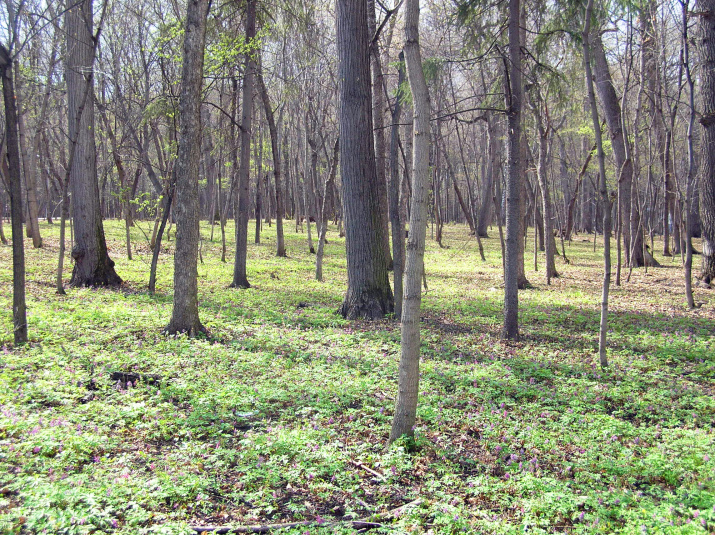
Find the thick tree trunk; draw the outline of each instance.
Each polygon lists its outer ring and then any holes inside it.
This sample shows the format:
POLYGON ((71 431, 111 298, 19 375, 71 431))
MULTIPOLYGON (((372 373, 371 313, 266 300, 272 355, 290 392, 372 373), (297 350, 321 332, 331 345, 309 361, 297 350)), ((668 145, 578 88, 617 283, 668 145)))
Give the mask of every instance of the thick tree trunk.
POLYGON ((381 224, 374 147, 370 133, 373 129, 371 101, 369 42, 367 19, 367 3, 363 0, 337 0, 337 13, 338 77, 340 81, 340 133, 341 153, 340 164, 343 193, 343 208, 346 236, 348 287, 340 312, 346 318, 378 319, 393 311, 394 303, 388 275, 388 263, 383 246, 384 230, 381 224))
POLYGON ((488 238, 488 227, 491 223, 493 206, 493 198, 494 182, 498 172, 499 164, 498 141, 496 133, 496 127, 491 119, 487 119, 488 151, 488 160, 485 173, 482 180, 481 203, 478 214, 477 234, 481 237, 488 238))
POLYGON ((14 92, 12 72, 12 59, 4 46, 0 45, 0 76, 2 80, 5 117, 5 142, 7 146, 7 167, 4 173, 8 177, 11 212, 11 224, 13 247, 13 339, 16 346, 26 343, 28 339, 28 331, 26 315, 25 286, 25 268, 24 241, 22 223, 22 201, 21 168, 16 101, 14 92))
POLYGON ((697 45, 700 53, 702 89, 701 110, 702 115, 700 121, 702 126, 701 137, 701 182, 699 190, 700 198, 700 211, 702 235, 702 261, 700 277, 704 283, 709 284, 715 280, 715 152, 713 148, 715 144, 715 0, 699 0, 699 34, 697 38, 697 45))
POLYGON ((177 224, 174 264, 174 293, 172 317, 165 331, 170 334, 186 333, 192 336, 206 331, 200 321, 198 307, 198 268, 197 264, 199 237, 199 194, 198 181, 201 141, 201 109, 206 22, 211 0, 188 0, 184 40, 181 93, 179 99, 179 109, 180 129, 178 155, 175 169, 176 183, 176 200, 174 208, 177 224))
POLYGON ((115 271, 113 262, 108 255, 100 207, 100 199, 97 175, 95 136, 94 99, 91 90, 89 96, 85 97, 87 87, 93 85, 93 69, 96 42, 91 30, 93 23, 92 0, 73 1, 67 0, 68 8, 65 14, 65 25, 67 40, 66 78, 67 84, 70 149, 75 151, 74 163, 71 168, 69 180, 72 200, 72 211, 74 219, 74 245, 72 249, 72 257, 75 262, 71 280, 71 286, 119 286, 122 281, 115 271), (77 113, 83 104, 83 113, 77 113), (77 124, 74 119, 81 116, 77 124))
POLYGON ((414 115, 414 148, 412 164, 412 203, 406 261, 404 305, 401 320, 401 357, 399 366, 398 393, 390 436, 390 443, 403 436, 414 437, 419 383, 421 283, 424 272, 424 258, 427 217, 427 194, 429 178, 430 113, 429 94, 423 71, 419 42, 419 0, 407 0, 405 15, 405 43, 404 50, 407 66, 408 78, 413 99, 414 115))
POLYGON ((504 323, 502 333, 503 338, 510 340, 517 340, 519 336, 518 319, 519 255, 522 250, 521 263, 523 271, 523 255, 522 212, 520 208, 524 179, 522 174, 521 125, 522 90, 521 55, 519 22, 520 18, 520 0, 509 0, 509 22, 508 29, 509 39, 506 90, 506 102, 508 121, 508 161, 506 187, 506 226, 504 279, 505 285, 504 323))
MULTIPOLYGON (((243 83, 240 158, 238 180, 238 204, 235 216, 236 226, 235 234, 236 238, 236 247, 232 287, 239 288, 250 288, 247 278, 247 242, 249 213, 250 165, 250 149, 252 125, 253 96, 256 65, 254 58, 254 51, 250 50, 245 56, 246 60, 245 74, 243 83)), ((253 44, 256 32, 256 0, 247 0, 246 43, 253 44)))

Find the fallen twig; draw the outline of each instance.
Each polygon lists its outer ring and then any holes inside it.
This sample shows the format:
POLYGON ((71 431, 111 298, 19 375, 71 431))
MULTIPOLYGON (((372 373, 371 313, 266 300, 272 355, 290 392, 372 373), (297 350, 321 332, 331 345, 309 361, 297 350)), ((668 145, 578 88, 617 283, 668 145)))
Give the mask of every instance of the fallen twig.
POLYGON ((375 476, 379 479, 383 481, 386 481, 387 477, 382 474, 370 468, 359 462, 354 460, 350 460, 349 462, 355 466, 356 466, 375 476))
POLYGON ((231 534, 238 533, 268 533, 275 530, 303 526, 318 524, 323 527, 327 527, 341 525, 350 525, 353 529, 360 530, 365 530, 382 527, 381 521, 393 517, 398 516, 405 510, 418 505, 422 503, 423 499, 420 498, 387 512, 372 515, 363 519, 349 520, 344 520, 320 523, 314 520, 285 523, 241 526, 189 526, 194 532, 199 533, 231 534))

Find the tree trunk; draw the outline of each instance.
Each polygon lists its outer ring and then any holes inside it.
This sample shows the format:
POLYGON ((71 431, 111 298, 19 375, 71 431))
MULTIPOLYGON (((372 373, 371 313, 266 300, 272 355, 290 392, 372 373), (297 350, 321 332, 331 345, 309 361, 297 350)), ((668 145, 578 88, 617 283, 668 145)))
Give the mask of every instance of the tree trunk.
POLYGON ((701 160, 700 209, 702 236, 702 261, 700 277, 704 283, 709 284, 715 280, 715 153, 712 149, 715 144, 715 0, 699 0, 699 34, 697 38, 697 43, 700 54, 702 89, 701 110, 702 114, 700 121, 702 126, 701 137, 701 160))
POLYGON ((380 209, 379 211, 380 223, 382 230, 381 235, 385 256, 388 260, 388 269, 392 269, 392 261, 390 253, 387 186, 386 171, 386 149, 384 115, 385 106, 384 89, 384 76, 379 52, 378 39, 375 39, 377 30, 375 10, 375 0, 368 0, 368 28, 370 40, 369 44, 370 50, 372 82, 372 105, 374 142, 376 163, 378 196, 380 209))
MULTIPOLYGON (((506 183, 506 244, 504 273, 505 289, 504 320, 502 335, 506 340, 519 340, 518 318, 519 254, 523 247, 521 228, 523 216, 520 208, 524 180, 522 174, 521 125, 522 90, 521 55, 519 22, 520 18, 520 0, 509 0, 509 20, 508 31, 509 37, 506 90, 506 102, 508 121, 508 171, 506 183)), ((523 252, 521 260, 523 267, 523 252)))
POLYGON ((28 342, 28 331, 26 315, 25 286, 25 268, 24 241, 22 223, 22 201, 21 168, 16 101, 14 92, 12 72, 13 64, 12 59, 4 46, 0 45, 0 76, 2 80, 5 117, 6 122, 5 133, 5 142, 7 146, 7 167, 4 173, 8 177, 11 212, 11 226, 13 246, 13 336, 15 347, 28 342))
POLYGON ((623 226, 623 233, 628 265, 635 267, 639 267, 644 265, 642 234, 639 229, 640 225, 640 217, 637 205, 637 196, 633 199, 633 163, 629 157, 623 133, 620 102, 614 88, 602 41, 599 36, 594 36, 592 46, 594 61, 594 81, 604 110, 606 122, 611 133, 611 139, 616 165, 616 174, 619 178, 618 186, 619 192, 620 216, 623 226))
POLYGON ((430 115, 429 94, 423 71, 419 42, 419 0, 407 0, 405 15, 405 43, 404 50, 414 110, 414 140, 410 229, 407 247, 404 305, 401 320, 401 357, 399 366, 398 393, 389 441, 393 442, 402 436, 414 437, 419 383, 421 283, 424 272, 424 258, 427 217, 427 193, 429 177, 430 115))
POLYGON ((339 140, 336 139, 333 150, 333 155, 328 177, 325 184, 323 199, 321 210, 319 234, 319 241, 316 259, 316 280, 322 282, 323 278, 322 268, 324 252, 324 246, 326 242, 326 237, 328 222, 327 206, 328 194, 335 180, 339 154, 339 140))
POLYGON ((100 208, 100 199, 97 175, 95 136, 94 99, 91 90, 88 99, 84 96, 87 88, 93 85, 93 68, 97 36, 92 35, 91 30, 93 23, 92 0, 73 1, 67 0, 67 10, 65 14, 65 24, 67 40, 66 80, 67 84, 70 149, 75 151, 74 165, 70 169, 69 183, 72 195, 72 209, 74 220, 74 245, 72 249, 72 257, 75 262, 71 280, 71 286, 119 286, 122 281, 115 271, 113 262, 108 255, 100 208), (81 115, 78 125, 73 119, 81 115), (83 113, 77 113, 83 104, 83 113))
MULTIPOLYGON (((25 160, 26 166, 24 175, 25 177, 26 195, 28 214, 27 230, 28 236, 32 238, 34 248, 38 248, 42 247, 42 240, 39 228, 39 211, 37 197, 37 164, 36 160, 38 151, 39 135, 35 135, 33 139, 25 160)), ((21 141, 26 138, 25 134, 24 119, 22 110, 21 91, 19 85, 16 81, 16 99, 18 111, 18 124, 21 147, 24 143, 21 141)), ((43 98, 43 104, 38 119, 38 132, 41 127, 47 107, 43 98)), ((19 81, 19 72, 17 78, 19 81)))
POLYGON ((269 130, 273 159, 273 167, 275 187, 276 213, 276 232, 277 236, 276 253, 277 257, 286 257, 285 242, 283 228, 284 207, 283 200, 281 168, 281 158, 278 141, 278 136, 273 109, 271 105, 269 95, 262 76, 262 72, 260 69, 257 74, 257 80, 263 103, 269 130))
MULTIPOLYGON (((247 243, 249 211, 250 167, 250 151, 252 120, 254 82, 256 67, 253 50, 249 50, 245 55, 246 63, 245 74, 243 84, 241 129, 241 149, 238 179, 238 204, 235 216, 236 226, 236 247, 233 280, 230 287, 241 288, 250 288, 247 278, 247 243)), ((245 43, 254 45, 256 30, 256 0, 247 0, 246 38, 245 43)))
POLYGON ((381 224, 374 147, 370 133, 373 129, 371 101, 369 42, 367 19, 367 3, 363 0, 337 0, 338 78, 340 82, 340 111, 339 115, 341 152, 340 164, 343 195, 343 211, 345 223, 348 289, 339 313, 349 319, 378 319, 393 311, 394 303, 388 275, 388 260, 383 251, 384 230, 381 224))
MULTIPOLYGON (((390 171, 389 198, 392 239, 393 272, 394 284, 395 318, 399 320, 402 314, 403 288, 403 280, 405 257, 405 231, 400 200, 400 184, 398 150, 399 152, 399 125, 402 112, 402 105, 399 94, 395 99, 395 103, 392 113, 392 119, 390 143, 390 155, 389 159, 390 171)), ((404 52, 400 52, 399 61, 398 88, 405 82, 404 52)))
POLYGON ((585 22, 582 36, 587 89, 591 111, 592 121, 595 134, 599 167, 599 183, 601 200, 603 207, 604 262, 604 273, 602 291, 600 328, 599 333, 599 356, 601 367, 605 368, 608 364, 606 349, 608 304, 611 273, 610 235, 611 229, 611 202, 608 194, 605 169, 605 160, 594 87, 594 81, 591 68, 590 49, 589 37, 593 4, 593 0, 588 0, 585 16, 585 22))
POLYGON ((176 186, 176 200, 174 208, 177 224, 174 264, 174 293, 172 317, 165 331, 170 334, 186 333, 190 336, 206 331, 200 321, 198 307, 198 269, 197 262, 199 238, 199 191, 198 182, 201 141, 201 112, 204 54, 207 17, 211 0, 188 0, 184 40, 181 93, 179 99, 179 111, 180 129, 178 155, 175 168, 176 186))

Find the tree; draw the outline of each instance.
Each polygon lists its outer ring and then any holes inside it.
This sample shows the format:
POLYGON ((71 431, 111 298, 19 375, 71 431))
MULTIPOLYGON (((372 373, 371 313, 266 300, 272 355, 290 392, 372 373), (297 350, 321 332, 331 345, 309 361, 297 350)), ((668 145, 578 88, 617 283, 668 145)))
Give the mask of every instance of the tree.
POLYGON ((201 109, 206 22, 211 0, 188 0, 183 51, 182 86, 179 103, 180 130, 178 156, 175 170, 176 176, 176 194, 175 215, 177 219, 176 247, 174 261, 174 295, 172 316, 165 332, 172 334, 183 332, 193 335, 206 331, 200 321, 198 312, 197 265, 199 233, 199 210, 198 183, 201 137, 201 109))
MULTIPOLYGON (((28 331, 26 315, 25 286, 25 267, 24 244, 22 221, 21 167, 19 141, 17 109, 13 83, 13 61, 9 51, 4 45, 0 43, 0 76, 2 80, 5 117, 6 126, 5 131, 7 150, 7 167, 3 173, 8 179, 11 213, 11 227, 13 246, 13 330, 14 342, 16 346, 26 343, 28 339, 28 331)), ((4 168, 5 162, 2 162, 4 168)))
POLYGON ((414 437, 419 381, 421 282, 424 271, 424 258, 427 218, 427 190, 429 182, 430 122, 429 94, 422 66, 419 38, 419 0, 407 0, 405 11, 405 43, 404 50, 409 84, 412 95, 414 114, 412 174, 412 190, 409 233, 406 261, 404 299, 401 321, 401 357, 399 366, 398 393, 390 437, 390 443, 404 435, 414 437))
POLYGON ((611 273, 610 243, 611 223, 611 205, 607 188, 605 168, 605 159, 601 134, 601 127, 599 119, 594 88, 594 79, 591 66, 591 55, 590 32, 593 4, 593 0, 589 0, 586 9, 584 27, 582 36, 584 63, 586 75, 586 82, 593 126, 596 139, 597 155, 599 167, 599 186, 603 211, 604 259, 604 274, 602 290, 601 313, 599 337, 599 356, 601 366, 605 368, 608 364, 606 350, 608 303, 611 273))
POLYGON ((700 57, 702 87, 701 94, 701 155, 700 210, 702 225, 702 261, 700 277, 704 283, 709 284, 715 280, 715 153, 712 149, 715 144, 715 0, 699 0, 699 34, 697 38, 697 45, 700 57))
POLYGON ((70 170, 70 185, 74 218, 75 243, 72 249, 72 257, 75 262, 71 280, 71 286, 119 286, 123 280, 115 273, 114 263, 108 255, 102 219, 97 173, 97 154, 95 140, 94 96, 85 99, 86 87, 93 83, 96 35, 92 35, 93 19, 93 0, 67 0, 67 9, 65 13, 65 24, 67 43, 66 70, 70 151, 75 150, 74 164, 70 170), (78 125, 73 119, 82 116, 78 125), (78 113, 83 104, 85 109, 82 113, 78 113))
POLYGON ((371 102, 369 40, 367 21, 367 7, 365 0, 337 0, 337 34, 339 90, 340 96, 340 139, 341 149, 340 166, 343 195, 343 211, 345 224, 348 282, 348 290, 339 312, 348 319, 377 319, 393 311, 394 303, 388 275, 388 260, 384 251, 378 192, 374 146, 371 134, 373 127, 371 102))
POLYGON ((246 43, 248 49, 245 55, 246 69, 243 83, 240 158, 238 177, 238 198, 235 233, 236 237, 236 246, 233 279, 230 287, 243 288, 249 288, 250 284, 247 279, 247 245, 249 210, 251 125, 252 119, 254 82, 256 67, 254 52, 251 47, 254 43, 256 31, 256 0, 247 0, 246 43))
POLYGON ((509 0, 508 45, 508 59, 506 71, 506 100, 508 124, 508 160, 506 186, 506 244, 504 273, 505 289, 504 322, 502 334, 504 339, 517 340, 519 336, 518 319, 519 254, 521 237, 520 224, 521 217, 520 202, 524 180, 522 163, 521 134, 522 83, 520 33, 520 0, 509 0))

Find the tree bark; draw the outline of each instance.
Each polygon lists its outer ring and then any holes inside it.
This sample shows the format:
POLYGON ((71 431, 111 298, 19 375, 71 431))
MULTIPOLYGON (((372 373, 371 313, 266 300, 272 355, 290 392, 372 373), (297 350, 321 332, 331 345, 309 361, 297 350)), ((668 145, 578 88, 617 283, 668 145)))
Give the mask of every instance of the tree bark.
POLYGON ((700 278, 704 283, 709 284, 715 280, 715 153, 712 149, 715 145, 715 0, 699 0, 699 34, 696 40, 700 55, 702 87, 701 91, 702 97, 701 102, 702 108, 700 122, 702 126, 701 137, 701 182, 699 190, 700 198, 700 209, 702 237, 702 260, 700 278))
POLYGON ((69 185, 72 195, 72 211, 74 219, 74 245, 72 249, 72 257, 75 262, 70 285, 75 286, 119 286, 123 280, 115 273, 114 263, 108 255, 101 213, 96 159, 94 103, 93 91, 85 98, 86 88, 93 84, 93 68, 97 37, 91 34, 93 19, 92 0, 73 1, 67 0, 67 10, 65 14, 65 24, 67 40, 67 51, 66 71, 70 149, 75 151, 74 163, 70 170, 69 185), (84 105, 83 113, 78 114, 79 108, 84 105), (81 119, 77 124, 74 119, 81 115, 81 119))
POLYGON ((606 368, 608 363, 606 350, 608 303, 611 273, 610 235, 611 229, 611 202, 608 194, 605 169, 605 160, 594 87, 594 80, 591 67, 590 29, 593 4, 593 0, 588 0, 585 16, 585 22, 582 36, 587 89, 591 111, 592 120, 596 141, 600 180, 599 183, 601 200, 603 207, 604 262, 604 273, 602 291, 600 326, 599 335, 599 358, 601 367, 606 368))
POLYGON ((5 119, 6 123, 5 134, 7 149, 7 167, 4 173, 8 177, 11 212, 11 227, 13 246, 13 338, 15 346, 28 342, 28 329, 26 315, 25 284, 25 267, 24 244, 22 221, 22 201, 21 168, 19 138, 17 124, 18 120, 12 73, 13 62, 8 50, 0 44, 0 77, 2 78, 5 119))
MULTIPOLYGON (((389 197, 392 238, 393 273, 394 284, 395 318, 399 320, 402 314, 403 288, 403 279, 405 259, 405 231, 400 200, 401 192, 400 184, 398 150, 399 152, 399 125, 402 112, 402 105, 399 93, 395 98, 395 103, 392 113, 389 162, 390 168, 389 197)), ((402 86, 405 80, 404 52, 400 52, 399 61, 398 87, 402 86)))
POLYGON ((339 153, 339 138, 334 143, 332 160, 329 171, 328 177, 325 183, 324 192, 322 203, 320 221, 318 250, 316 257, 316 280, 322 282, 323 278, 322 266, 323 266, 324 247, 326 242, 326 237, 328 222, 327 206, 330 189, 334 183, 337 169, 339 153))
POLYGON ((343 194, 343 211, 345 223, 348 289, 339 313, 349 319, 378 319, 393 311, 394 303, 388 275, 388 263, 383 246, 384 230, 381 224, 374 147, 371 134, 373 127, 371 101, 369 43, 367 20, 367 3, 363 0, 337 0, 337 15, 338 75, 340 82, 340 111, 339 115, 341 152, 340 164, 343 194))
MULTIPOLYGON (((247 279, 247 243, 249 211, 250 167, 250 151, 254 82, 256 67, 253 50, 249 50, 245 56, 246 66, 243 84, 241 132, 241 148, 238 179, 238 199, 237 214, 235 214, 236 226, 235 232, 236 238, 236 246, 233 279, 230 287, 241 288, 249 288, 250 284, 247 279)), ((249 47, 255 45, 256 23, 256 0, 247 0, 246 43, 249 47)))
MULTIPOLYGON (((519 340, 518 317, 519 253, 523 249, 521 228, 522 212, 520 208, 524 180, 522 167, 521 130, 522 84, 520 34, 519 24, 521 0, 509 0, 509 19, 508 30, 509 38, 506 88, 507 88, 506 100, 508 124, 508 161, 506 187, 506 227, 504 276, 505 286, 504 321, 502 333, 503 338, 509 340, 519 340)), ((523 252, 521 259, 523 267, 523 252)))
POLYGON ((282 187, 281 164, 281 157, 279 148, 278 135, 274 116, 274 112, 270 102, 270 98, 262 76, 262 71, 259 70, 257 74, 257 80, 263 103, 269 130, 273 159, 273 167, 275 187, 276 213, 276 232, 277 236, 276 251, 276 256, 281 257, 287 257, 286 253, 283 226, 284 208, 282 187))
POLYGON ((201 143, 201 111, 206 22, 211 0, 188 0, 184 40, 181 93, 179 99, 179 112, 180 128, 178 154, 175 170, 176 182, 176 200, 174 209, 177 225, 174 264, 174 293, 172 317, 165 331, 170 334, 183 333, 193 336, 206 331, 200 321, 198 307, 198 267, 197 263, 199 238, 199 196, 198 181, 201 143))
POLYGON ((405 11, 405 43, 404 50, 407 67, 407 73, 413 100, 414 116, 411 211, 406 263, 404 305, 401 320, 401 357, 399 366, 398 393, 389 441, 393 442, 402 436, 414 437, 419 383, 421 283, 424 272, 424 258, 427 217, 427 193, 429 177, 430 113, 429 94, 422 67, 419 39, 419 0, 407 0, 405 11))

